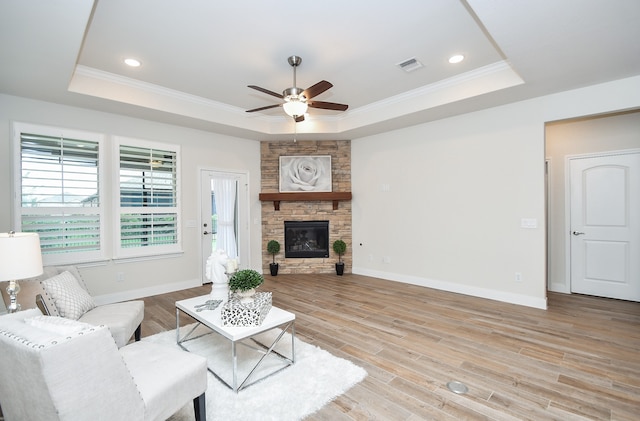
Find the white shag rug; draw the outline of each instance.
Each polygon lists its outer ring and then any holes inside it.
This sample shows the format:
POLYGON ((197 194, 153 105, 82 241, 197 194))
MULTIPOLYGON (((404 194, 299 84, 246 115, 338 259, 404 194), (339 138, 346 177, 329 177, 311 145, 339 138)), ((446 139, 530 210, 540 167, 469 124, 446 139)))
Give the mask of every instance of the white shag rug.
MULTIPOLYGON (((296 338, 294 343, 295 349, 295 363, 273 375, 250 386, 236 394, 212 374, 208 372, 208 388, 206 392, 206 403, 207 420, 244 421, 260 420, 287 421, 300 420, 318 410, 323 406, 365 378, 367 374, 365 370, 347 360, 339 358, 320 348, 304 342, 296 338)), ((229 341, 217 334, 209 334, 183 344, 192 352, 207 357, 210 367, 215 367, 218 374, 231 385, 231 346, 229 341)), ((241 345, 237 345, 239 381, 249 373, 249 365, 257 362, 257 353, 241 345)), ((143 341, 161 343, 177 347, 175 330, 144 338, 143 341)), ((194 421, 192 401, 171 417, 170 421, 194 421)), ((272 371, 282 366, 281 360, 274 356, 265 358, 261 366, 262 374, 272 371)), ((289 358, 291 354, 291 336, 287 331, 275 349, 289 358)), ((261 342, 270 346, 274 338, 282 331, 275 329, 259 336, 261 342)), ((209 332, 206 328, 199 326, 194 335, 209 332)), ((195 325, 181 327, 181 337, 195 325)))

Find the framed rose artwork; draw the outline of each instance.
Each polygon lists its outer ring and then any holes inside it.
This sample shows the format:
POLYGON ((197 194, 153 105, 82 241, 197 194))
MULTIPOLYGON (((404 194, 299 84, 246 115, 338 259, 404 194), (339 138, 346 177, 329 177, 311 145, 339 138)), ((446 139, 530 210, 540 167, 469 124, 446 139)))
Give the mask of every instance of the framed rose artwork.
POLYGON ((320 155, 318 156, 280 156, 279 169, 279 188, 280 192, 332 192, 331 155, 320 155))

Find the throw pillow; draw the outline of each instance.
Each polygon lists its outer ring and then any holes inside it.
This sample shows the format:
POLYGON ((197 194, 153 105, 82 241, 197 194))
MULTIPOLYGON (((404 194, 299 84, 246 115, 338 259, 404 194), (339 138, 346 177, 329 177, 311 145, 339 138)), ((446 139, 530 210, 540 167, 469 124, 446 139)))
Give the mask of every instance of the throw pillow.
POLYGON ((96 307, 94 300, 79 284, 73 275, 70 272, 66 271, 60 274, 41 282, 47 294, 51 296, 61 316, 70 319, 77 320, 88 311, 96 307))
POLYGON ((38 316, 24 319, 25 323, 34 327, 45 330, 49 332, 64 335, 71 335, 93 327, 92 325, 85 323, 60 317, 46 316, 38 316))

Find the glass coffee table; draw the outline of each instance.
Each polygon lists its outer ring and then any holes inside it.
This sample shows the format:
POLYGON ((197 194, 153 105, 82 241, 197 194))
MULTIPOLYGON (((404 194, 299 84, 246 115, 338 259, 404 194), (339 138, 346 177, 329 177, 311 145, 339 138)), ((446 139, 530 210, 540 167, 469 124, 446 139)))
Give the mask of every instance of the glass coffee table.
POLYGON ((178 345, 188 352, 187 342, 200 338, 206 335, 217 334, 229 341, 231 345, 231 353, 229 362, 232 366, 230 381, 223 378, 212 365, 208 363, 208 370, 222 382, 236 393, 245 388, 257 382, 278 372, 295 363, 295 349, 294 345, 295 335, 295 314, 273 306, 271 308, 261 325, 245 327, 224 326, 221 317, 222 305, 218 305, 214 310, 204 309, 211 296, 206 295, 176 302, 176 340, 178 345), (262 356, 249 369, 247 375, 239 379, 238 366, 238 345, 246 347, 262 356), (260 378, 256 378, 259 368, 268 356, 275 356, 281 361, 282 365, 265 373, 260 372, 260 378), (181 339, 180 334, 180 316, 181 312, 195 319, 197 323, 181 339), (275 348, 284 336, 288 330, 291 336, 290 356, 285 355, 281 352, 277 352, 275 348), (274 338, 270 338, 268 343, 264 343, 264 334, 259 339, 257 336, 280 327, 281 331, 274 338), (195 334, 197 328, 202 325, 209 329, 205 334, 195 334))

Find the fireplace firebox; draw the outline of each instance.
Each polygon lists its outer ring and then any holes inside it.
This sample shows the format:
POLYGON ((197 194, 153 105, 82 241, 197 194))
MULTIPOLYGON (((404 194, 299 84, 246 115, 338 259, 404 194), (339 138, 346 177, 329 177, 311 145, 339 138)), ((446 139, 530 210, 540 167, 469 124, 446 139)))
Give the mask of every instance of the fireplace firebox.
POLYGON ((329 221, 284 221, 285 243, 285 258, 329 258, 329 221))

